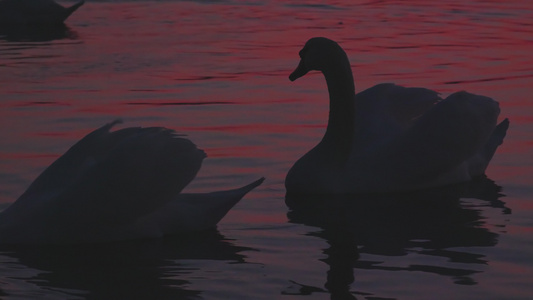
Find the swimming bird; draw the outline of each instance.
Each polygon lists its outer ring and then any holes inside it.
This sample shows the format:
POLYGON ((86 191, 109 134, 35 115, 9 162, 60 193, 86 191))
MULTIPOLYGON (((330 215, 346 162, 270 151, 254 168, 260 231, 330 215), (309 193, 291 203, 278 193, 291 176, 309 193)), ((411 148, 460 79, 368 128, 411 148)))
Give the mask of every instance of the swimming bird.
POLYGON ((475 177, 483 175, 498 146, 502 144, 510 122, 507 118, 497 125, 497 121, 500 111, 498 102, 490 98, 461 91, 442 99, 437 92, 423 88, 408 88, 389 83, 380 84, 356 94, 350 62, 344 50, 335 41, 319 37, 309 39, 299 54, 302 60, 289 78, 292 82, 313 70, 321 71, 326 79, 329 96, 329 118, 325 134, 321 141, 293 165, 286 176, 285 185, 288 194, 328 194, 394 192, 436 187, 468 181, 475 177))
POLYGON ((209 193, 190 194, 181 192, 195 177, 206 154, 189 140, 169 129, 158 127, 143 128, 139 127, 126 128, 110 132, 118 120, 93 131, 80 140, 39 175, 24 193, 12 204, 0 213, 0 244, 62 244, 102 242, 161 237, 167 235, 212 229, 243 196, 263 182, 263 178, 241 188, 209 193))
POLYGON ((69 7, 64 7, 52 0, 0 0, 0 24, 7 25, 60 25, 75 11, 84 4, 84 0, 82 0, 69 7))

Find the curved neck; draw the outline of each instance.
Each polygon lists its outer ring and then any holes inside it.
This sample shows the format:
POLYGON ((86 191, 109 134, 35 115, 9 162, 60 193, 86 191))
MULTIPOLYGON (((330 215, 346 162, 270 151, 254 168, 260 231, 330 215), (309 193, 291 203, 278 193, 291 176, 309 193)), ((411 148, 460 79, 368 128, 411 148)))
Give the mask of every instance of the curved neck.
POLYGON ((353 77, 349 62, 346 61, 341 64, 331 66, 323 72, 327 83, 330 100, 329 114, 329 118, 326 132, 322 142, 328 145, 326 148, 334 152, 330 154, 337 162, 345 162, 349 157, 351 152, 354 130, 354 112, 355 89, 353 77))

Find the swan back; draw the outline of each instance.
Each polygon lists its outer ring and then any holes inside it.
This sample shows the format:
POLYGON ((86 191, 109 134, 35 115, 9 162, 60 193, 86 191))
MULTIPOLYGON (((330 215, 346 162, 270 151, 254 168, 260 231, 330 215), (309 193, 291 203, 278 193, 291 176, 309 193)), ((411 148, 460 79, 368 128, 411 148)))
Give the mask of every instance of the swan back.
POLYGON ((353 145, 354 151, 368 149, 373 145, 378 146, 383 143, 389 141, 409 128, 418 118, 429 110, 438 102, 442 100, 436 92, 425 88, 408 88, 389 83, 382 83, 367 89, 355 95, 355 110, 354 123, 355 131, 353 134, 353 145))

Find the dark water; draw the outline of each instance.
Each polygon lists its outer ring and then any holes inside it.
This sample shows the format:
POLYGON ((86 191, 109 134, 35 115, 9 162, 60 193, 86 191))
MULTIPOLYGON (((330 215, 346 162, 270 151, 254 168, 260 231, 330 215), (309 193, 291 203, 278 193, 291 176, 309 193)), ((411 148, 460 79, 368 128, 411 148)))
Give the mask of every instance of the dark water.
POLYGON ((239 203, 221 222, 217 231, 200 236, 96 246, 0 249, 0 299, 11 299, 187 299, 529 299, 533 294, 533 57, 533 4, 525 0, 514 0, 503 3, 482 1, 444 1, 438 5, 424 1, 306 1, 89 1, 67 21, 67 27, 53 32, 0 32, 0 204, 12 203, 41 171, 85 133, 119 117, 129 126, 168 126, 186 134, 209 155, 189 191, 209 191, 238 186, 264 175, 268 180, 239 203), (325 36, 342 43, 353 65, 357 91, 382 82, 432 88, 445 95, 461 89, 498 99, 503 116, 511 119, 510 131, 487 173, 490 179, 465 187, 416 194, 356 200, 376 205, 348 204, 340 199, 317 199, 317 209, 290 209, 285 205, 284 176, 294 161, 321 139, 327 118, 327 93, 323 77, 311 74, 293 84, 286 78, 299 61, 297 54, 304 42, 311 36, 325 36))

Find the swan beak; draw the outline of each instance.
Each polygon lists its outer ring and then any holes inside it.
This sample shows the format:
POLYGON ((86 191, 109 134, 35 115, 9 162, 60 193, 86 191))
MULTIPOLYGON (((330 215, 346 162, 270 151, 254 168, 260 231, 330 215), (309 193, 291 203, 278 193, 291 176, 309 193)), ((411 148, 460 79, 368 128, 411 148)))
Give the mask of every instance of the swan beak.
POLYGON ((289 79, 292 81, 294 81, 299 78, 307 74, 309 71, 305 65, 304 60, 302 59, 296 69, 290 74, 289 79))

